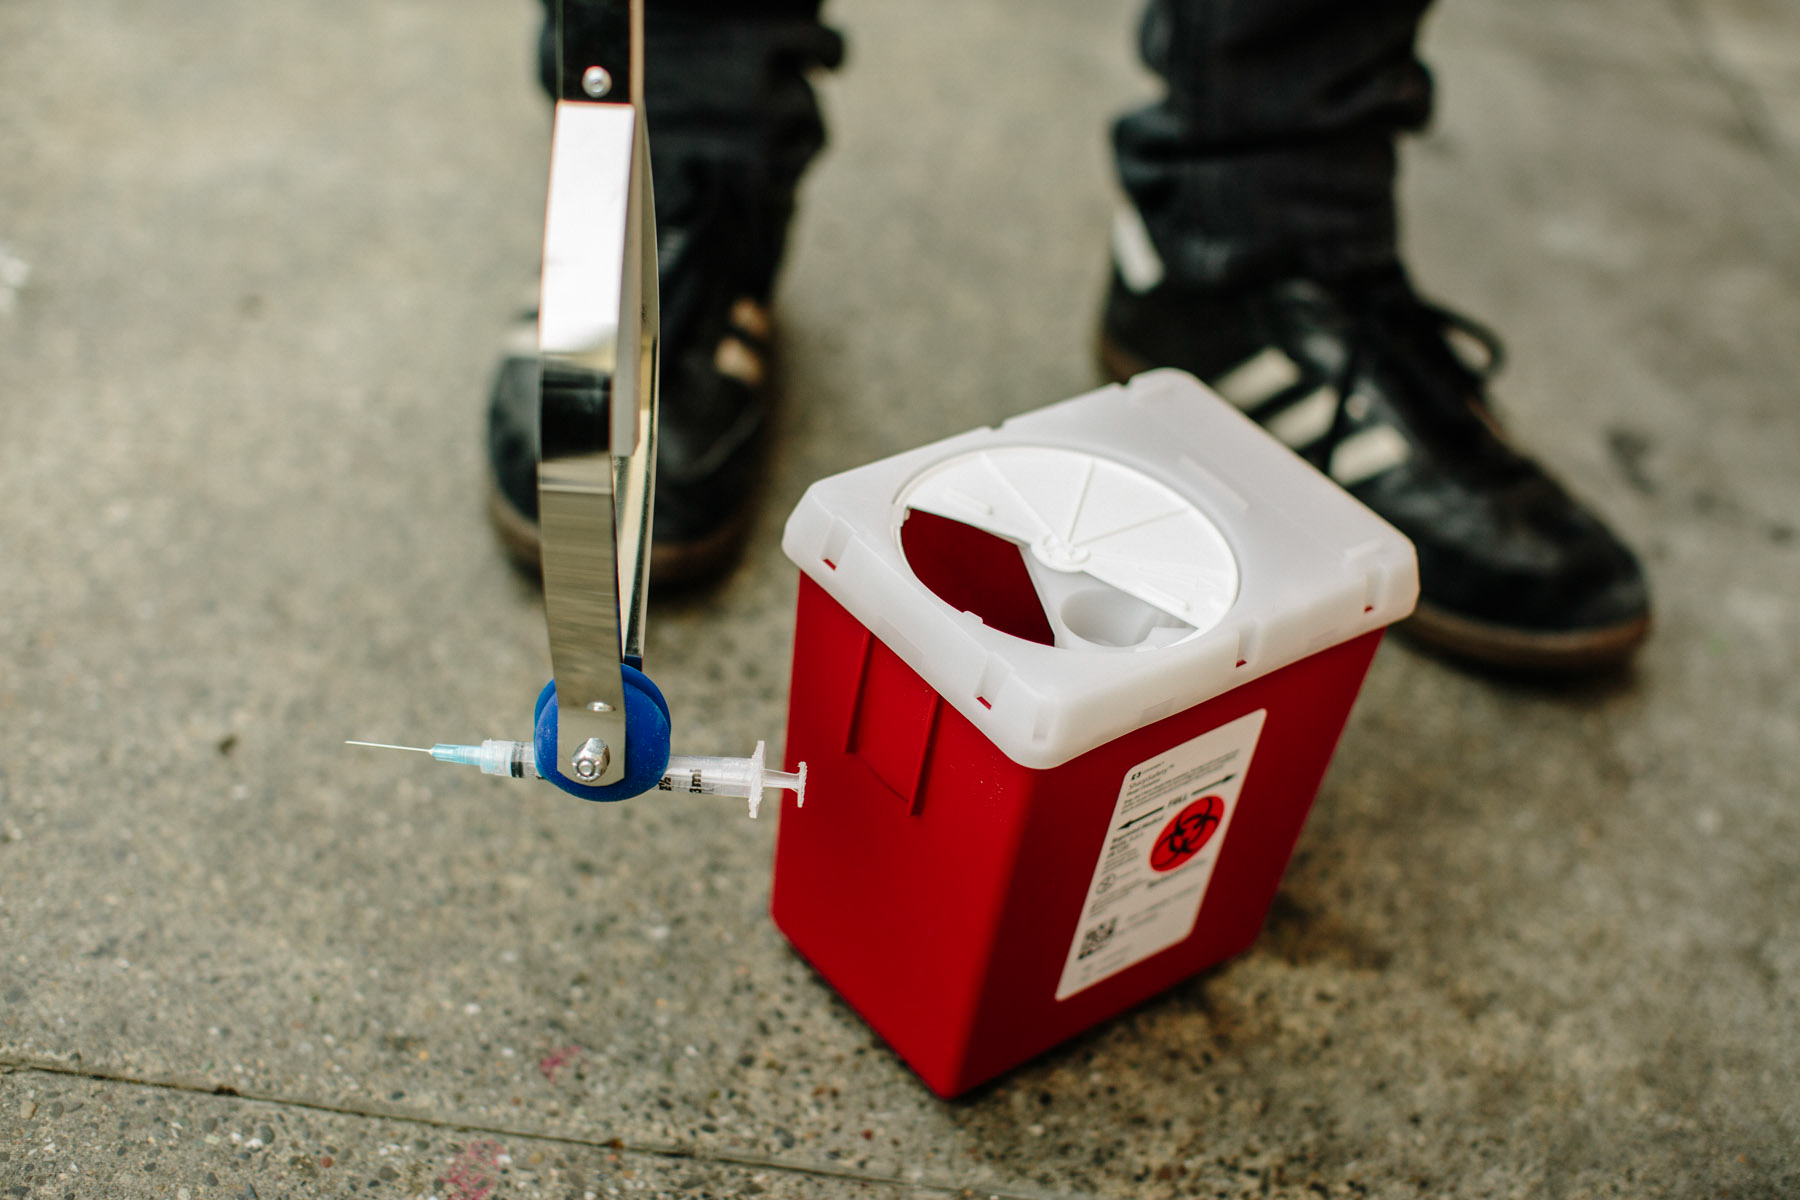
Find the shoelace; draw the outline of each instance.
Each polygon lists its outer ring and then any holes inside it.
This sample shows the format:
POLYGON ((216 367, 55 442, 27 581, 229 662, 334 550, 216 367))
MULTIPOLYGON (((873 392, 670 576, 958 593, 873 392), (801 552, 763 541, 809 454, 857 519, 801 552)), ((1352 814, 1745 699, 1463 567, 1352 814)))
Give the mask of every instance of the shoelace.
POLYGON ((782 242, 783 199, 770 193, 766 181, 740 164, 689 160, 667 173, 667 202, 658 205, 664 219, 659 229, 662 334, 665 346, 691 344, 708 333, 740 297, 764 295, 782 242))
POLYGON ((1323 466, 1358 422, 1351 403, 1365 384, 1374 385, 1382 369, 1401 390, 1394 400, 1403 410, 1413 432, 1431 444, 1439 457, 1493 479, 1516 475, 1523 461, 1504 444, 1485 405, 1485 387, 1505 365, 1505 346, 1491 329, 1470 317, 1419 297, 1399 267, 1337 289, 1338 303, 1351 321, 1346 338, 1348 353, 1333 382, 1339 399, 1331 428, 1309 455, 1323 466), (1473 364, 1456 351, 1453 338, 1460 334, 1483 350, 1483 360, 1473 364))

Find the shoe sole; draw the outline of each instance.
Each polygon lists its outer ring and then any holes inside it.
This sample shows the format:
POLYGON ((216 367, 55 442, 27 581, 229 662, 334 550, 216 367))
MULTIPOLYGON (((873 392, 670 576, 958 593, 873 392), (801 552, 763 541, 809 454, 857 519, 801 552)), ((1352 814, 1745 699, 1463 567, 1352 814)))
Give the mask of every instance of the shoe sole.
POLYGON ((1102 333, 1098 346, 1098 358, 1103 371, 1111 382, 1122 383, 1150 369, 1151 365, 1120 347, 1109 335, 1102 333))
POLYGON ((1412 616, 1395 627, 1413 641, 1455 657, 1492 667, 1535 673, 1584 672, 1615 666, 1630 658, 1647 637, 1652 623, 1648 615, 1627 623, 1588 630, 1553 632, 1529 632, 1482 622, 1442 610, 1428 602, 1420 600, 1412 616))
POLYGON ((507 555, 520 570, 535 575, 540 571, 540 539, 536 524, 519 514, 505 499, 497 487, 490 480, 485 507, 487 516, 507 555))
MULTIPOLYGON (((722 527, 703 538, 682 544, 652 543, 650 582, 654 585, 680 586, 718 577, 734 564, 743 549, 751 515, 747 508, 734 514, 722 527)), ((507 555, 522 570, 535 575, 541 570, 541 543, 537 524, 516 511, 490 482, 486 506, 487 515, 507 555)))
MULTIPOLYGON (((1467 661, 1493 667, 1528 672, 1568 672, 1589 671, 1616 665, 1629 658, 1648 636, 1651 619, 1647 616, 1624 624, 1588 630, 1553 632, 1533 632, 1487 623, 1454 614, 1421 599, 1411 617, 1397 624, 1394 629, 1418 643, 1467 661)), ((1103 332, 1098 345, 1098 360, 1110 381, 1120 384, 1152 367, 1128 351, 1103 332)))

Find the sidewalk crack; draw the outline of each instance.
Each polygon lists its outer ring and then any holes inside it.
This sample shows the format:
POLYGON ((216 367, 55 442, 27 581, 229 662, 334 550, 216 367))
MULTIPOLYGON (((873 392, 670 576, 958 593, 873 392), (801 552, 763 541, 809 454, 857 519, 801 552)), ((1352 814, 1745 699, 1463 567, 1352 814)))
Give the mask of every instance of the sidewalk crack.
POLYGON ((227 1097, 246 1103, 294 1108, 333 1116, 385 1120, 446 1131, 639 1156, 775 1171, 818 1178, 984 1200, 1093 1200, 1081 1194, 924 1179, 914 1180, 820 1163, 797 1162, 770 1156, 676 1143, 629 1141, 621 1138, 552 1133, 387 1109, 377 1105, 355 1105, 169 1079, 133 1075, 47 1059, 10 1056, 0 1058, 0 1076, 30 1072, 171 1092, 197 1097, 227 1097))

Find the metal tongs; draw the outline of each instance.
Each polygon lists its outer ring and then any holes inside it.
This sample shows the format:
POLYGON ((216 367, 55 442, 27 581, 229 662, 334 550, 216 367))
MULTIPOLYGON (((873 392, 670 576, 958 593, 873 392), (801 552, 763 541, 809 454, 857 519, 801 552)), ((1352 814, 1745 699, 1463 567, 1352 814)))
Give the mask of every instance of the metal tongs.
POLYGON ((584 65, 577 76, 567 69, 568 25, 556 0, 557 87, 539 307, 541 438, 538 489, 543 587, 557 711, 555 767, 572 781, 587 786, 618 784, 628 772, 624 665, 642 667, 654 482, 659 350, 659 315, 653 195, 643 115, 643 0, 629 0, 628 57, 584 65))
POLYGON ((620 800, 652 790, 745 798, 753 818, 766 791, 791 791, 803 805, 806 773, 769 768, 761 741, 748 758, 671 756, 669 705, 642 668, 652 526, 659 356, 657 245, 643 100, 643 0, 608 0, 593 7, 605 19, 629 23, 625 59, 584 64, 572 75, 565 60, 571 40, 561 0, 555 0, 556 100, 539 308, 541 451, 537 477, 542 574, 553 679, 536 699, 532 740, 411 746, 359 741, 350 744, 427 753, 437 761, 476 766, 489 775, 544 779, 586 800, 620 800))

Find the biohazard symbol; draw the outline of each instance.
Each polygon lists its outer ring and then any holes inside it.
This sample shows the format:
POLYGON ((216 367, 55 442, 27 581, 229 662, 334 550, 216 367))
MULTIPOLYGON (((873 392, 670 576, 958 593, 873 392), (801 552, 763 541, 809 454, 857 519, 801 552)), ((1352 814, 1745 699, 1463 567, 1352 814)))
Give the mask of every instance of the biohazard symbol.
POLYGON ((1218 830, 1226 812, 1225 802, 1219 795, 1208 795, 1190 804, 1168 823, 1159 834, 1151 851, 1150 864, 1157 872, 1168 872, 1183 866, 1207 844, 1218 830))

